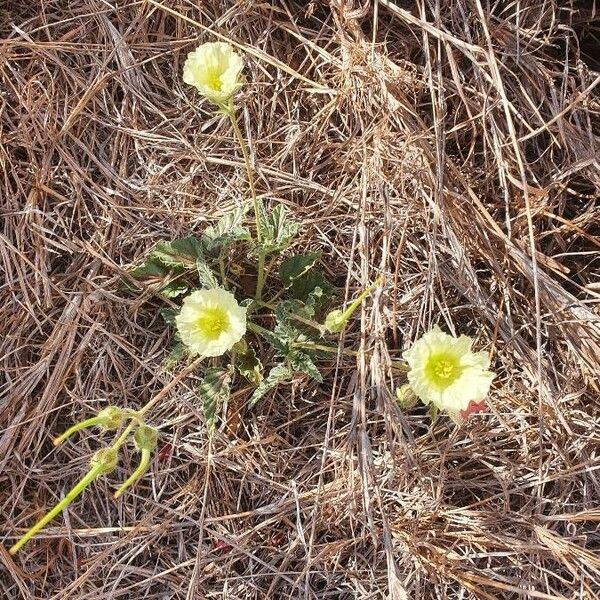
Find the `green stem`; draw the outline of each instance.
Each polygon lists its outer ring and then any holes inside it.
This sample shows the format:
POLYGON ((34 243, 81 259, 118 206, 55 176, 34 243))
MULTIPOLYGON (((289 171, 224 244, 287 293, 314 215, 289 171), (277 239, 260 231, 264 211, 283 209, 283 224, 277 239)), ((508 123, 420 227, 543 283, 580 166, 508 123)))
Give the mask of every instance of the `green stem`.
POLYGON ((149 449, 141 449, 141 458, 140 463, 133 473, 129 477, 114 494, 115 499, 119 498, 124 492, 140 478, 142 477, 147 470, 150 462, 151 453, 149 449))
POLYGON ((66 495, 62 500, 31 528, 8 550, 11 555, 15 555, 21 547, 25 544, 37 533, 53 520, 57 515, 77 498, 89 484, 93 482, 102 471, 102 465, 97 465, 88 472, 66 495))
POLYGON ((262 297, 262 293, 265 281, 265 257, 264 253, 259 246, 258 255, 258 269, 256 291, 255 295, 255 299, 260 301, 262 297))
MULTIPOLYGON (((77 498, 82 492, 102 471, 105 465, 99 464, 90 470, 76 486, 52 509, 20 538, 9 550, 11 555, 15 554, 35 535, 51 521, 65 508, 77 498)), ((153 397, 138 411, 128 411, 128 417, 132 420, 111 446, 112 449, 117 450, 121 447, 135 427, 143 423, 142 416, 153 407, 177 384, 194 370, 203 359, 197 358, 168 383, 160 392, 153 397)), ((132 478, 139 478, 143 473, 141 469, 146 468, 150 458, 150 450, 147 451, 147 457, 143 449, 141 464, 132 475, 118 491, 121 495, 126 488, 133 483, 132 478)), ((72 433, 86 426, 90 426, 97 423, 96 418, 92 418, 75 425, 59 437, 65 439, 72 433)))
POLYGON ((382 283, 384 279, 383 276, 380 276, 361 293, 350 305, 344 312, 344 315, 348 314, 348 319, 360 305, 369 295, 372 291, 382 283))
POLYGON ((227 280, 226 273, 225 262, 223 254, 222 253, 219 257, 219 267, 222 284, 225 289, 227 289, 227 280))
POLYGON ((374 289, 380 285, 383 281, 383 276, 379 276, 375 281, 362 291, 358 297, 344 310, 341 316, 342 326, 342 330, 353 314, 366 298, 371 294, 374 289))
MULTIPOLYGON (((319 331, 320 334, 324 334, 327 330, 321 324, 306 318, 293 314, 288 314, 289 318, 302 323, 315 329, 319 331)), ((276 308, 272 301, 270 302, 266 302, 259 300, 255 301, 258 305, 262 306, 271 310, 275 310, 276 308)))
POLYGON ((67 439, 72 435, 78 431, 88 428, 100 423, 103 418, 96 416, 75 424, 53 440, 53 444, 57 446, 67 439))
POLYGON ((204 358, 202 357, 197 358, 185 368, 167 384, 138 411, 137 412, 138 417, 141 418, 152 408, 170 392, 172 388, 176 386, 180 382, 195 369, 204 358))
POLYGON ((257 230, 257 239, 260 243, 262 240, 262 234, 260 226, 260 210, 257 197, 250 159, 245 140, 240 129, 235 110, 231 104, 225 111, 230 118, 231 123, 242 153, 246 170, 248 182, 252 198, 257 230))
MULTIPOLYGON (((330 346, 308 342, 302 342, 294 344, 294 345, 299 347, 337 354, 340 350, 338 347, 330 346)), ((408 365, 400 361, 391 360, 390 365, 394 368, 407 372, 409 369, 408 365)), ((359 352, 344 348, 341 349, 341 353, 348 356, 360 356, 359 352)))
POLYGON ((359 352, 344 348, 340 349, 337 347, 330 346, 309 342, 298 342, 293 344, 293 346, 305 349, 315 350, 325 352, 333 353, 337 354, 339 352, 347 356, 352 356, 354 357, 359 356, 359 352))
POLYGON ((258 246, 258 273, 255 298, 261 300, 265 279, 265 257, 261 245, 262 240, 261 219, 261 213, 256 191, 253 173, 249 155, 246 143, 239 126, 238 121, 232 101, 230 104, 222 109, 225 113, 229 116, 235 136, 239 144, 244 160, 249 188, 251 193, 256 225, 256 235, 258 246))
MULTIPOLYGON (((296 342, 293 345, 299 348, 309 349, 336 354, 339 352, 347 356, 351 356, 355 357, 362 354, 356 351, 344 348, 340 349, 338 347, 319 344, 312 342, 296 342)), ((260 335, 266 334, 270 334, 272 335, 270 331, 255 323, 248 322, 248 329, 260 335)), ((390 365, 394 368, 407 372, 409 369, 408 365, 401 361, 390 360, 390 365)))
POLYGON ((128 437, 129 435, 136 425, 139 425, 139 418, 138 416, 132 417, 130 422, 128 425, 111 446, 114 450, 119 450, 128 437))

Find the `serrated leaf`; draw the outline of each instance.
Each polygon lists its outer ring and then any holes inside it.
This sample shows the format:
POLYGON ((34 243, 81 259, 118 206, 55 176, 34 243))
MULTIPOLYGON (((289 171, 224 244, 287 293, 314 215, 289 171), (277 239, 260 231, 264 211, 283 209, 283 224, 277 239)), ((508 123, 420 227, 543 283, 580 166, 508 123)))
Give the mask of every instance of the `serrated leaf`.
POLYGON ((260 250, 265 256, 272 253, 281 251, 291 244, 299 229, 299 224, 289 219, 287 211, 284 205, 278 204, 268 213, 262 208, 260 222, 262 240, 260 250))
POLYGON ((287 322, 278 322, 273 331, 267 330, 261 330, 260 334, 280 355, 285 356, 290 352, 290 345, 295 336, 296 332, 287 322))
POLYGON ((285 323, 295 322, 297 326, 297 319, 294 317, 299 317, 303 319, 309 320, 313 317, 315 312, 313 304, 308 304, 296 299, 288 299, 280 302, 275 310, 276 319, 280 322, 285 323))
POLYGON ((188 291, 188 285, 177 279, 173 279, 185 272, 185 270, 194 267, 198 258, 203 254, 198 238, 191 236, 168 242, 160 242, 151 250, 143 264, 130 270, 129 274, 134 278, 149 284, 160 284, 169 278, 172 280, 159 287, 158 291, 164 296, 170 298, 176 297, 188 291))
POLYGON ((198 259, 196 262, 198 276, 201 286, 208 289, 215 288, 219 287, 219 284, 210 266, 202 259, 198 259))
POLYGON ((293 373, 290 367, 286 364, 278 364, 272 368, 267 376, 262 380, 254 391, 249 400, 249 406, 251 407, 255 404, 267 393, 281 383, 292 379, 293 373))
POLYGON ((246 202, 234 208, 219 219, 215 225, 209 226, 206 228, 203 234, 203 238, 210 240, 214 240, 235 230, 243 226, 244 220, 250 206, 250 204, 246 202))
POLYGON ((321 254, 316 252, 307 254, 291 256, 285 259, 281 264, 279 268, 279 277, 285 288, 288 288, 294 280, 304 275, 319 261, 321 254))
POLYGON ((178 239, 168 242, 159 242, 150 253, 149 259, 169 267, 177 267, 185 269, 195 268, 194 267, 198 258, 201 258, 203 254, 201 241, 197 238, 193 236, 178 239))
MULTIPOLYGON (((165 297, 170 298, 176 297, 184 293, 188 290, 188 285, 176 277, 182 273, 181 269, 171 268, 163 264, 156 259, 149 257, 143 264, 130 270, 128 274, 146 285, 155 285, 158 292, 165 297)), ((137 289, 127 282, 124 282, 126 287, 130 289, 137 289)))
POLYGON ((303 372, 312 378, 321 383, 323 382, 323 378, 311 357, 307 353, 296 351, 289 357, 290 363, 294 370, 303 372))
POLYGON ((283 336, 288 340, 288 349, 290 346, 290 342, 316 341, 323 336, 325 332, 322 325, 314 319, 320 299, 320 288, 316 288, 306 303, 296 299, 281 300, 275 309, 275 316, 278 324, 275 328, 275 331, 280 338, 283 336))
POLYGON ((219 368, 207 368, 203 379, 198 389, 198 393, 202 402, 203 410, 209 435, 212 436, 216 428, 216 419, 218 411, 224 402, 229 398, 230 390, 231 370, 219 368))
POLYGON ((169 354, 164 361, 162 365, 162 370, 169 371, 176 367, 180 362, 184 360, 189 356, 189 352, 187 347, 181 342, 177 342, 172 349, 169 354))
POLYGON ((263 365, 252 348, 246 344, 246 348, 237 354, 238 361, 237 366, 239 372, 243 376, 251 383, 258 386, 263 379, 263 365))
POLYGON ((300 300, 306 304, 311 304, 315 310, 327 304, 331 299, 333 287, 320 271, 310 271, 294 280, 288 290, 288 294, 292 298, 300 300))
POLYGON ((249 230, 243 224, 250 205, 245 203, 222 216, 216 224, 206 228, 202 237, 202 242, 204 247, 208 253, 214 256, 223 252, 234 243, 238 241, 248 241, 252 239, 249 230))

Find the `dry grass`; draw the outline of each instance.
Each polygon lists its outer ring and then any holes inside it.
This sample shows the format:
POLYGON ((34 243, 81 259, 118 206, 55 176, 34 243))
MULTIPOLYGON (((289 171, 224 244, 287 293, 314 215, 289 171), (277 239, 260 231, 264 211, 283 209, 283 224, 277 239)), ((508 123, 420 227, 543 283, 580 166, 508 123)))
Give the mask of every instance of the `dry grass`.
POLYGON ((268 201, 285 203, 304 224, 300 246, 323 249, 330 274, 346 295, 385 272, 389 285, 364 310, 345 337, 345 344, 366 351, 359 360, 332 360, 322 387, 298 380, 246 413, 239 432, 220 431, 210 449, 191 377, 151 414, 165 445, 149 476, 117 503, 108 497, 135 457, 130 453, 115 476, 99 482, 13 560, 0 551, 0 597, 11 599, 382 598, 597 598, 600 587, 600 514, 598 374, 600 370, 599 132, 598 61, 600 26, 593 2, 484 2, 480 0, 359 1, 162 0, 178 17, 143 0, 10 0, 0 8, 1 319, 0 504, 2 543, 8 545, 79 478, 99 439, 82 439, 53 450, 51 436, 110 402, 138 408, 172 377, 158 370, 171 342, 156 312, 157 298, 123 296, 115 282, 156 241, 197 231, 245 196, 244 171, 226 119, 216 116, 180 78, 187 51, 217 33, 246 49, 248 84, 241 99, 262 195, 268 201), (430 427, 422 408, 402 413, 394 403, 389 361, 434 322, 477 337, 479 346, 492 350, 499 377, 487 412, 458 430, 444 417, 430 427))

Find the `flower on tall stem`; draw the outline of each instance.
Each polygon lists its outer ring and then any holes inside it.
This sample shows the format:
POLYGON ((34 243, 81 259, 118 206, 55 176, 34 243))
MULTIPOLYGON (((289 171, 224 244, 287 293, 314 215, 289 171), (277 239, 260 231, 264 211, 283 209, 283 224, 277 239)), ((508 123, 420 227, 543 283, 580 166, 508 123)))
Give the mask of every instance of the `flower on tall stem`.
POLYGON ((243 61, 230 44, 223 42, 210 42, 201 45, 189 54, 184 64, 183 75, 184 82, 194 86, 208 100, 223 109, 227 107, 231 99, 242 84, 241 74, 243 67, 243 61))
POLYGON ((253 170, 247 145, 239 125, 233 101, 234 95, 242 85, 242 77, 243 61, 230 44, 223 42, 210 42, 201 45, 188 55, 184 65, 183 78, 185 82, 195 87, 207 99, 218 106, 220 112, 228 116, 230 120, 242 153, 252 200, 256 225, 256 238, 258 250, 257 280, 255 298, 261 300, 265 277, 265 254, 261 247, 262 238, 261 221, 261 210, 255 187, 253 170))

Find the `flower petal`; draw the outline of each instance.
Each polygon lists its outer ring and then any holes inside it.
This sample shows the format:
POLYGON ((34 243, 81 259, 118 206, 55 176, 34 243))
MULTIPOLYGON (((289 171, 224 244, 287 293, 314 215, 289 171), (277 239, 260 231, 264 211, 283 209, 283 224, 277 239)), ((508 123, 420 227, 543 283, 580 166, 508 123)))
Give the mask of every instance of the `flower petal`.
POLYGON ((197 290, 185 298, 180 312, 175 319, 178 332, 182 342, 189 348, 191 354, 207 357, 220 356, 233 347, 244 335, 246 331, 246 308, 240 307, 235 298, 229 291, 220 288, 205 290, 197 290))
POLYGON ((402 356, 409 364, 408 381, 414 392, 425 405, 432 403, 445 412, 456 422, 479 409, 488 393, 495 374, 489 370, 490 358, 488 352, 472 352, 472 338, 464 335, 456 338, 445 333, 436 325, 413 344, 402 356))
POLYGON ((210 101, 220 106, 225 105, 241 85, 241 74, 243 67, 243 59, 234 51, 232 46, 224 42, 212 42, 203 44, 189 53, 184 65, 183 74, 184 82, 197 88, 198 91, 210 101))

